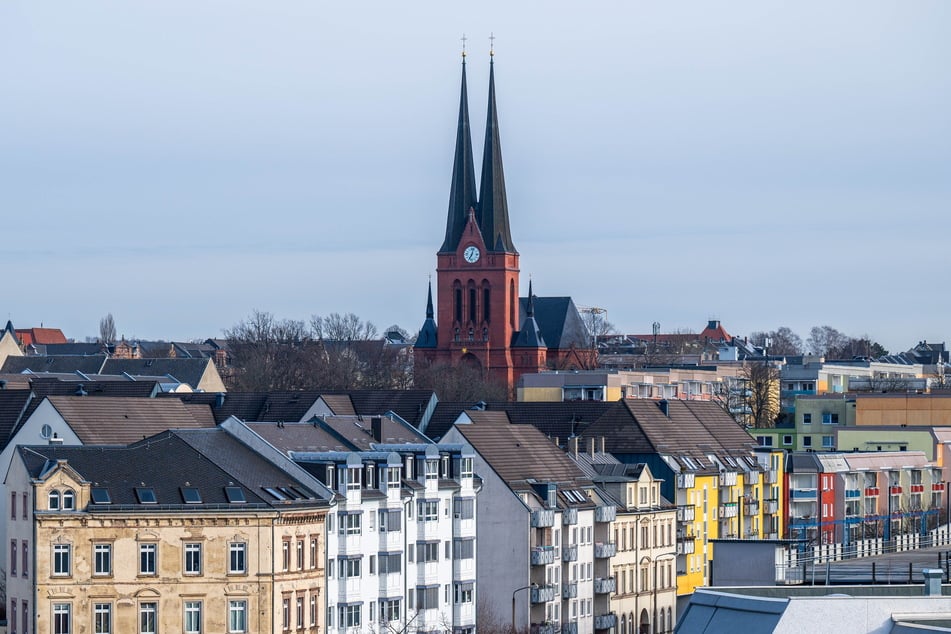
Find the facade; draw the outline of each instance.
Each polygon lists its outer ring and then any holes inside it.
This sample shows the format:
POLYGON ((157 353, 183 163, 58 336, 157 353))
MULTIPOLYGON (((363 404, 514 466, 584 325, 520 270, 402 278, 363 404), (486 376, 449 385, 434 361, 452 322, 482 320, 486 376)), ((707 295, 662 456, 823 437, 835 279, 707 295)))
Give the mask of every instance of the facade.
POLYGON ((415 343, 414 358, 417 367, 469 365, 513 391, 519 375, 548 368, 585 368, 594 366, 595 354, 580 315, 570 298, 535 298, 530 287, 527 298, 519 298, 519 254, 515 247, 510 230, 495 93, 494 62, 490 68, 488 110, 480 188, 477 195, 468 110, 465 66, 463 62, 461 98, 448 215, 444 240, 438 251, 436 281, 438 302, 434 305, 430 287, 425 321, 415 343))
POLYGON ((24 356, 20 346, 16 331, 9 319, 3 330, 0 330, 0 367, 2 367, 7 357, 12 356, 24 356))
POLYGON ((611 630, 618 625, 617 615, 611 610, 610 595, 614 582, 609 564, 618 551, 611 530, 616 517, 616 506, 601 496, 583 471, 533 426, 511 424, 505 412, 467 411, 443 437, 443 442, 470 444, 476 452, 474 468, 483 480, 477 504, 479 541, 493 546, 481 548, 476 568, 479 580, 492 580, 479 586, 485 620, 479 625, 490 630, 504 628, 529 629, 535 634, 553 634, 559 631, 574 634, 611 630))
POLYGON ((11 510, 9 535, 10 567, 7 583, 9 632, 61 634, 76 632, 236 632, 323 631, 325 521, 332 494, 303 470, 251 450, 223 429, 166 432, 127 447, 20 447, 5 481, 18 503, 11 510), (288 550, 303 553, 303 557, 288 558, 288 550))

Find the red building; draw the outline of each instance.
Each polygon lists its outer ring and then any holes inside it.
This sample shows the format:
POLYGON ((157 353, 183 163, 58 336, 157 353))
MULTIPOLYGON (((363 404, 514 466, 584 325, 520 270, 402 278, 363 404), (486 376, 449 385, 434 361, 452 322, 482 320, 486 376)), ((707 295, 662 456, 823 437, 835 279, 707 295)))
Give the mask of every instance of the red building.
POLYGON ((513 390, 521 374, 548 369, 582 369, 594 367, 596 356, 582 319, 570 297, 533 297, 530 284, 528 297, 519 297, 519 255, 512 240, 504 179, 495 92, 494 64, 490 66, 488 108, 480 187, 477 195, 468 111, 465 65, 463 60, 461 96, 453 170, 445 238, 437 253, 436 291, 438 300, 434 311, 432 291, 430 287, 425 321, 415 344, 414 357, 417 366, 469 364, 513 390))

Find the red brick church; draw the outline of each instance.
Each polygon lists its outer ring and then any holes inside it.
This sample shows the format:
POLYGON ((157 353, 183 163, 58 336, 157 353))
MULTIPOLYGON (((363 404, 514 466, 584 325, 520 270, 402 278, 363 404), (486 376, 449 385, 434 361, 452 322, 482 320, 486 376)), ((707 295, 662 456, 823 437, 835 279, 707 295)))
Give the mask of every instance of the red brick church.
POLYGON ((430 284, 426 318, 415 343, 414 356, 417 366, 470 364, 513 391, 521 374, 553 369, 584 369, 594 367, 596 355, 586 328, 571 297, 535 297, 530 282, 527 297, 520 297, 519 256, 511 236, 502 162, 494 81, 494 63, 490 62, 489 95, 481 178, 477 195, 468 110, 465 65, 463 60, 461 95, 448 215, 444 240, 437 253, 436 306, 434 311, 432 288, 430 284))

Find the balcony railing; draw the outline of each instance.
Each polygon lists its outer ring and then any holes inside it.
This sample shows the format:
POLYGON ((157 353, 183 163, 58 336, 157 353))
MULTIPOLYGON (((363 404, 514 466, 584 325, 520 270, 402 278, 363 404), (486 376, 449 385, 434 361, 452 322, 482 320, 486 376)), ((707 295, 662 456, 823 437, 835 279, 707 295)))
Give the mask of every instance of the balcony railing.
POLYGON ((531 589, 531 602, 535 604, 542 603, 547 603, 553 601, 556 596, 556 590, 554 586, 548 585, 543 586, 533 586, 531 589))
POLYGON ((605 542, 603 543, 595 543, 594 548, 594 554, 595 558, 609 558, 616 555, 616 544, 611 542, 605 542))
POLYGON ((568 622, 562 624, 562 634, 578 634, 578 626, 577 622, 568 622))
POLYGON ((744 513, 748 515, 754 515, 759 513, 760 507, 760 502, 757 500, 751 500, 744 503, 744 513))
POLYGON ((562 599, 572 599, 577 597, 578 591, 578 587, 576 582, 572 582, 563 584, 562 589, 562 599))
POLYGON ((880 489, 877 487, 866 487, 865 492, 865 497, 878 497, 880 494, 880 489))
POLYGON ((738 511, 738 505, 734 502, 726 503, 720 506, 719 514, 721 518, 730 518, 737 517, 738 511))
POLYGON ((531 552, 531 565, 544 565, 553 564, 555 561, 555 548, 551 546, 534 547, 531 552))
POLYGON ((531 526, 541 528, 554 526, 555 520, 555 511, 552 509, 540 509, 532 512, 531 521, 531 526))
POLYGON ((858 489, 845 489, 845 498, 848 499, 853 498, 857 498, 861 496, 861 491, 858 489))
POLYGON ((676 551, 678 555, 687 555, 695 553, 695 542, 692 540, 688 540, 686 541, 680 541, 676 543, 676 551))
POLYGON ((691 540, 695 539, 695 535, 694 531, 692 527, 684 527, 677 530, 676 539, 679 541, 691 540))
POLYGON ((693 522, 695 519, 695 505, 681 505, 676 508, 677 521, 682 522, 693 522))
POLYGON ((562 516, 562 520, 564 525, 573 525, 577 524, 578 520, 578 510, 575 508, 568 508, 563 510, 562 516))
POLYGON ((556 624, 549 622, 538 624, 533 624, 530 629, 531 634, 557 634, 558 630, 556 624))
POLYGON ((562 557, 563 561, 568 562, 572 562, 577 561, 578 557, 578 549, 577 545, 562 546, 562 557))
POLYGON ((606 523, 613 522, 616 517, 616 507, 612 505, 596 506, 595 513, 595 522, 606 523))
POLYGON ((902 492, 902 487, 900 486, 890 486, 889 489, 889 494, 892 495, 900 495, 902 492))
POLYGON ((616 583, 615 578, 611 577, 605 578, 595 578, 594 583, 594 592, 597 594, 605 594, 614 593, 616 588, 616 583))
POLYGON ((692 473, 682 473, 677 475, 676 480, 677 488, 684 489, 689 489, 695 487, 695 475, 692 473))
POLYGON ((616 626, 617 620, 615 613, 607 613, 609 614, 597 615, 594 619, 594 626, 595 630, 604 630, 613 628, 616 626))
POLYGON ((764 500, 764 513, 769 514, 773 514, 778 513, 779 507, 778 500, 772 499, 764 500))
POLYGON ((766 484, 776 484, 778 481, 778 470, 772 469, 764 472, 765 479, 766 484))
POLYGON ((737 472, 733 471, 725 471, 720 473, 719 478, 719 483, 720 487, 727 487, 736 486, 737 480, 737 472))
POLYGON ((817 490, 814 488, 795 488, 790 491, 791 499, 816 499, 817 495, 817 490))

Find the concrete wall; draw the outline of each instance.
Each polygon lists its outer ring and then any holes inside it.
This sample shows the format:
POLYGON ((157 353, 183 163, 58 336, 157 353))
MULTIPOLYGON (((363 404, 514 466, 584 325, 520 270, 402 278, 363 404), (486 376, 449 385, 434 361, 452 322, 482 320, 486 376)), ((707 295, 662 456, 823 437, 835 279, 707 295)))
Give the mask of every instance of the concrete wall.
POLYGON ((742 541, 718 541, 713 544, 714 554, 710 586, 740 586, 773 585, 776 580, 776 551, 783 548, 772 542, 742 541))

